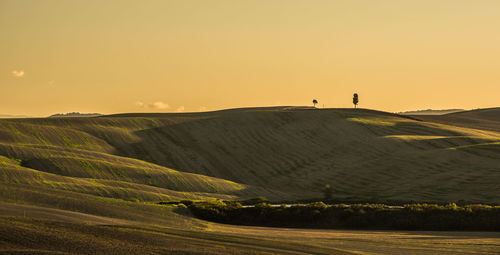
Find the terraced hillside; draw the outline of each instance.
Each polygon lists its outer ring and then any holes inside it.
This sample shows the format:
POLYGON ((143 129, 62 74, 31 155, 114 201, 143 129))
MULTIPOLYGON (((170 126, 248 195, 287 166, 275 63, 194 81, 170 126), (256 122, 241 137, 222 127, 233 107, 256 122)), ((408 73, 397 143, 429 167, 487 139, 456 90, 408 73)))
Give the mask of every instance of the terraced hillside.
POLYGON ((384 200, 388 199, 442 201, 500 202, 500 195, 497 191, 500 180, 500 133, 493 129, 486 130, 418 120, 382 112, 359 109, 320 109, 285 107, 270 108, 250 108, 201 113, 169 114, 126 114, 87 118, 18 119, 0 120, 0 181, 3 191, 0 196, 3 201, 40 204, 43 199, 30 197, 34 191, 57 191, 79 196, 101 197, 129 201, 152 201, 188 198, 231 198, 263 195, 273 199, 291 199, 321 197, 324 184, 331 184, 335 198, 344 199, 384 200))

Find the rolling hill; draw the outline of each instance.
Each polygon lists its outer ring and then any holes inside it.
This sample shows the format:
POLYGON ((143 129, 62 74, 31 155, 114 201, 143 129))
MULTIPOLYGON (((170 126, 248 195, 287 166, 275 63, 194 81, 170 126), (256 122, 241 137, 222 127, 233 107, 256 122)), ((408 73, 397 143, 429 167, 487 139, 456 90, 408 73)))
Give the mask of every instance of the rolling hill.
POLYGON ((336 199, 388 200, 500 202, 500 195, 496 192, 500 178, 500 135, 493 127, 488 130, 476 129, 495 124, 495 112, 468 112, 443 115, 428 121, 420 121, 407 117, 365 109, 320 109, 285 107, 247 108, 201 113, 167 114, 122 114, 90 118, 31 119, 0 120, 0 150, 2 169, 2 185, 26 185, 65 190, 105 197, 144 201, 210 197, 231 198, 263 195, 273 199, 300 199, 321 197, 324 184, 332 185, 336 199), (466 118, 474 123, 487 123, 482 126, 464 125, 466 118))
POLYGON ((488 108, 484 109, 479 109, 468 111, 447 114, 440 116, 424 115, 414 116, 417 118, 428 121, 441 123, 469 128, 482 129, 500 132, 500 108, 488 108))
POLYGON ((235 199, 265 196, 274 200, 288 200, 321 198, 324 184, 332 185, 334 198, 341 200, 368 200, 374 202, 388 200, 405 200, 446 202, 462 200, 472 202, 499 203, 500 163, 500 133, 497 126, 498 110, 474 111, 437 116, 404 116, 364 109, 315 109, 307 107, 270 107, 233 109, 213 112, 166 114, 124 114, 79 118, 0 119, 0 252, 20 254, 125 254, 164 253, 187 254, 325 254, 394 253, 425 254, 438 251, 442 253, 494 252, 498 238, 495 234, 482 233, 447 234, 412 233, 297 230, 233 226, 211 223, 193 218, 183 207, 157 205, 158 201, 189 199, 235 199), (429 238, 441 240, 430 243, 424 240, 429 238))
POLYGON ((446 109, 438 110, 429 109, 425 110, 421 110, 409 111, 400 112, 397 114, 408 115, 442 115, 452 113, 466 111, 463 109, 446 109))

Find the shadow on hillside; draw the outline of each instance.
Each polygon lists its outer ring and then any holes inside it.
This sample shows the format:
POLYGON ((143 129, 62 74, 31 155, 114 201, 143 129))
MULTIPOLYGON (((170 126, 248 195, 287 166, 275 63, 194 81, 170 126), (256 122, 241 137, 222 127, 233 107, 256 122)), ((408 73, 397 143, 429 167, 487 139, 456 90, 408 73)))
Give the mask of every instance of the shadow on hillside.
POLYGON ((394 126, 379 126, 345 121, 350 117, 365 116, 380 117, 379 112, 359 112, 350 110, 326 111, 273 111, 245 112, 232 110, 225 112, 215 112, 204 114, 202 118, 193 118, 185 119, 181 122, 134 132, 135 136, 139 137, 140 142, 116 146, 118 153, 124 156, 136 158, 181 171, 200 174, 227 179, 242 183, 253 184, 270 184, 273 178, 287 176, 297 179, 313 175, 316 170, 304 172, 305 176, 293 175, 322 162, 334 161, 339 157, 350 157, 353 165, 360 161, 390 156, 402 150, 415 151, 430 149, 442 149, 466 145, 470 145, 488 141, 467 137, 463 133, 425 125, 421 122, 407 120, 396 122, 394 126), (414 139, 379 139, 388 136, 442 136, 446 138, 414 139))
MULTIPOLYGON (((344 121, 337 118, 323 120, 319 118, 306 118, 298 120, 286 112, 274 112, 274 121, 266 121, 265 118, 253 120, 247 120, 243 117, 237 116, 246 114, 228 114, 216 116, 212 118, 194 119, 175 124, 137 131, 133 134, 140 138, 140 142, 125 145, 121 148, 117 146, 119 155, 136 158, 185 172, 198 173, 216 177, 223 177, 237 181, 244 181, 246 173, 236 171, 246 162, 249 155, 256 154, 261 154, 261 150, 265 150, 269 158, 278 157, 288 154, 303 154, 310 150, 314 150, 316 155, 321 155, 321 150, 316 149, 319 145, 328 148, 328 144, 339 138, 334 136, 321 136, 330 132, 335 133, 335 121, 344 121), (281 141, 290 146, 282 148, 276 143, 281 141), (290 132, 289 126, 294 126, 296 133, 290 132), (275 150, 266 150, 269 146, 275 150)), ((438 138, 407 140, 390 139, 385 142, 397 144, 405 143, 415 147, 425 146, 445 148, 478 143, 478 139, 467 137, 463 134, 455 131, 424 126, 419 122, 397 122, 393 127, 382 127, 366 125, 360 128, 358 124, 352 123, 353 128, 363 133, 358 137, 371 138, 390 136, 442 136, 446 138, 438 138)), ((370 147, 370 141, 361 141, 354 132, 351 138, 343 137, 345 143, 358 142, 364 146, 370 147)), ((269 160, 262 157, 262 161, 269 160)))

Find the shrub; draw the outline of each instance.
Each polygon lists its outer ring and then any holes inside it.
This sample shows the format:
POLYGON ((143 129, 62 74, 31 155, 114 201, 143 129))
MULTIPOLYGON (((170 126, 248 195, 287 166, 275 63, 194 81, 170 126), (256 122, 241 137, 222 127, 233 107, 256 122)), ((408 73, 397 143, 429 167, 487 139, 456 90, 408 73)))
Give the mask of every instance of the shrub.
POLYGON ((289 207, 282 205, 278 207, 272 207, 269 203, 263 202, 251 207, 243 207, 237 202, 229 202, 216 201, 212 202, 195 202, 188 207, 196 217, 223 223, 247 225, 253 225, 283 227, 345 228, 364 229, 390 229, 413 230, 465 230, 500 231, 500 206, 474 205, 458 206, 452 203, 447 205, 423 204, 408 204, 400 208, 391 207, 381 204, 362 204, 346 205, 342 204, 328 206, 322 202, 317 202, 306 205, 296 205, 289 207))

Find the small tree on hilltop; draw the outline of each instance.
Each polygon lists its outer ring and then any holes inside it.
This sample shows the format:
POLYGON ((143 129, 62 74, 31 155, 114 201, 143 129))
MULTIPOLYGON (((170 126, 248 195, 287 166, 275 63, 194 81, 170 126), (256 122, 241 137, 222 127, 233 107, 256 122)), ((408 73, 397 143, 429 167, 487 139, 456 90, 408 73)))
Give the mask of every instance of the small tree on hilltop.
POLYGON ((358 94, 356 93, 354 93, 353 98, 353 103, 355 108, 356 108, 359 101, 358 96, 358 94))
POLYGON ((312 102, 313 102, 314 107, 316 107, 316 104, 319 102, 315 99, 314 98, 312 102))

